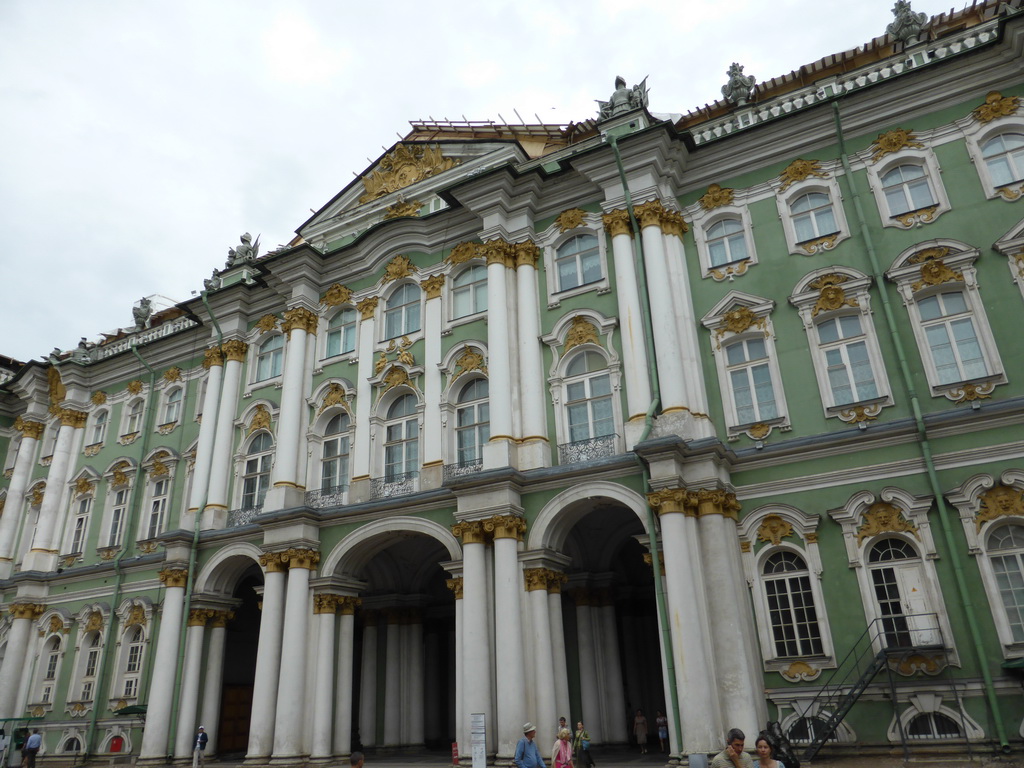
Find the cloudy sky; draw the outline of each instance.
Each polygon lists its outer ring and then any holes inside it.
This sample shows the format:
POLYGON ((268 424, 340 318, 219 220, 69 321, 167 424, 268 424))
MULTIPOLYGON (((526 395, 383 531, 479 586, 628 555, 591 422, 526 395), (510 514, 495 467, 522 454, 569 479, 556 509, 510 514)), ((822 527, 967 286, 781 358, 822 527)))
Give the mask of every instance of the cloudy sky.
MULTIPOLYGON (((607 99, 618 73, 633 84, 649 74, 652 112, 683 112, 716 99, 732 60, 761 81, 828 54, 857 46, 882 33, 891 19, 892 0, 734 0, 730 2, 634 0, 487 0, 471 3, 354 2, 350 0, 0 0, 0 354, 25 361, 132 323, 132 304, 145 295, 160 294, 179 302, 189 298, 245 230, 262 236, 263 251, 290 240, 296 227, 408 131, 408 120, 462 118, 561 122, 594 116, 596 99, 607 99)), ((938 0, 915 0, 913 9, 933 15, 950 9, 938 0)))

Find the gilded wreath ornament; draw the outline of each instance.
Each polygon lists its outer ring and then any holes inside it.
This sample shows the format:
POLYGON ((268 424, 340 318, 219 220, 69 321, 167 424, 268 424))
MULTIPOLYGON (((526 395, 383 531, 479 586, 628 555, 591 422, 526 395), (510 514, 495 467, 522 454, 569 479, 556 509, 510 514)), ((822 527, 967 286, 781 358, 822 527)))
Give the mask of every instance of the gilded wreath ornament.
POLYGON ((271 415, 269 410, 265 404, 260 403, 256 407, 252 415, 247 432, 247 436, 251 435, 258 430, 263 429, 270 431, 271 425, 271 415))
POLYGON ((382 283, 386 283, 401 279, 410 276, 416 271, 415 267, 407 256, 400 254, 392 259, 385 267, 385 272, 382 278, 382 283))
POLYGON ((376 169, 362 178, 365 192, 358 200, 360 204, 370 202, 383 196, 455 167, 461 160, 445 157, 438 146, 412 145, 400 144, 382 158, 376 169))
POLYGON ((897 532, 910 533, 919 539, 917 526, 905 518, 902 510, 886 502, 878 502, 871 505, 863 517, 864 521, 857 533, 857 542, 859 546, 864 539, 885 532, 897 532))
POLYGON ((333 283, 327 290, 321 298, 321 303, 328 307, 332 307, 351 302, 352 296, 352 291, 347 287, 339 283, 333 283))
POLYGON ((758 529, 757 534, 758 540, 778 546, 783 538, 787 538, 793 534, 793 525, 778 515, 770 514, 765 517, 758 529))
POLYGON ((585 211, 579 208, 574 208, 563 211, 555 220, 555 224, 559 227, 561 233, 578 228, 583 225, 584 220, 587 215, 585 211))
POLYGON ((841 285, 849 280, 848 276, 832 273, 821 277, 810 283, 809 287, 819 291, 819 297, 812 310, 812 318, 823 312, 834 311, 844 306, 856 307, 860 305, 855 298, 847 297, 841 285))
POLYGON ((999 91, 990 91, 987 95, 984 103, 972 110, 972 115, 977 122, 985 124, 995 119, 1015 115, 1020 105, 1020 98, 1015 96, 1003 97, 999 91))
POLYGON ((998 485, 981 494, 979 508, 975 516, 976 527, 978 531, 986 523, 1004 516, 1024 516, 1024 490, 1004 485, 998 485))
POLYGON ((828 178, 828 174, 821 166, 820 162, 816 160, 807 160, 799 158, 790 163, 781 173, 779 177, 780 185, 779 191, 782 192, 789 188, 792 184, 804 181, 812 176, 818 178, 828 178))
POLYGON ((887 155, 908 148, 924 149, 925 145, 920 142, 911 130, 899 128, 880 134, 871 145, 873 149, 872 162, 877 162, 887 155))
POLYGON ((598 330, 590 320, 583 316, 575 316, 572 320, 568 331, 566 335, 563 352, 567 352, 574 347, 583 344, 588 343, 599 344, 598 330))
POLYGON ((706 212, 722 206, 733 205, 735 189, 722 187, 716 183, 710 185, 707 191, 698 201, 700 205, 706 212))
POLYGON ((487 375, 487 369, 483 355, 478 351, 470 346, 466 345, 459 356, 455 361, 453 373, 453 378, 470 371, 478 370, 487 375))

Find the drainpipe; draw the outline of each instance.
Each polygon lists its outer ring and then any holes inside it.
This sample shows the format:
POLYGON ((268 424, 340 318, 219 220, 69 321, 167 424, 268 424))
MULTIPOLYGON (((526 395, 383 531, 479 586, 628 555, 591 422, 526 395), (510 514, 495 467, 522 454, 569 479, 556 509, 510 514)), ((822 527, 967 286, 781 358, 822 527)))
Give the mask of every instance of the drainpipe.
MULTIPOLYGON (((647 290, 646 269, 640 232, 616 137, 609 134, 608 140, 614 154, 623 189, 625 203, 634 235, 635 250, 634 254, 640 299, 643 330, 646 343, 646 357, 652 392, 652 400, 645 414, 645 427, 637 443, 641 443, 647 439, 652 431, 654 414, 660 409, 660 381, 657 365, 652 321, 647 290)), ((659 628, 662 638, 662 646, 675 732, 680 735, 680 748, 682 752, 680 713, 674 659, 674 650, 667 613, 664 583, 661 572, 661 560, 658 542, 657 521, 653 510, 648 502, 647 507, 647 525, 649 536, 659 628)), ((648 464, 638 455, 633 453, 642 471, 645 500, 651 490, 648 464)))
POLYGON ((981 671, 986 696, 1002 751, 1008 753, 1010 748, 1005 731, 992 677, 987 665, 979 623, 976 617, 973 596, 966 582, 961 551, 954 537, 949 512, 938 477, 924 419, 890 301, 884 287, 884 277, 879 261, 846 150, 838 102, 833 100, 832 106, 841 161, 851 193, 859 227, 869 259, 872 272, 879 289, 886 326, 898 358, 900 376, 909 400, 918 435, 918 442, 926 468, 929 485, 935 499, 944 540, 950 554, 958 595, 962 603, 976 659, 981 671))

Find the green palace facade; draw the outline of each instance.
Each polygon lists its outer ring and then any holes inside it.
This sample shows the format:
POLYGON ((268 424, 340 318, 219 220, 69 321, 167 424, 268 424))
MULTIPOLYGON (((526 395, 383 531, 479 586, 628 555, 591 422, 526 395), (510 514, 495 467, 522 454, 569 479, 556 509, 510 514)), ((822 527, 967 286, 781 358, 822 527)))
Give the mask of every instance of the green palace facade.
POLYGON ((526 720, 550 743, 558 716, 585 721, 596 745, 628 743, 635 710, 668 715, 672 761, 718 750, 730 726, 753 733, 778 720, 797 750, 984 753, 1024 748, 1024 334, 1024 74, 1024 14, 1017 0, 984 2, 928 20, 900 2, 886 34, 761 84, 733 64, 721 99, 687 114, 653 112, 646 85, 619 81, 597 116, 566 125, 417 121, 406 136, 298 228, 293 243, 267 254, 246 234, 193 300, 158 308, 143 300, 131 326, 40 362, 0 361, 0 720, 41 728, 44 763, 127 754, 148 765, 189 760, 196 727, 206 725, 210 754, 244 756, 252 763, 339 761, 356 749, 451 749, 508 764, 526 720), (475 745, 470 726, 478 714, 486 733, 475 745))

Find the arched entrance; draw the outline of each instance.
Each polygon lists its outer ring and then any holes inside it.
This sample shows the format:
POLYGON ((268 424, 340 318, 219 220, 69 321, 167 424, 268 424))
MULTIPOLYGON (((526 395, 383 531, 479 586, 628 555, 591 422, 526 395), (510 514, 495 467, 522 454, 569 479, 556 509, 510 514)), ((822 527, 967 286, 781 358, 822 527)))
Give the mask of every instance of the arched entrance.
POLYGON ((262 588, 263 576, 259 565, 253 564, 240 578, 231 596, 235 600, 234 617, 226 625, 225 651, 220 714, 217 732, 217 753, 222 756, 245 753, 248 743, 260 624, 260 613, 258 589, 262 588))

